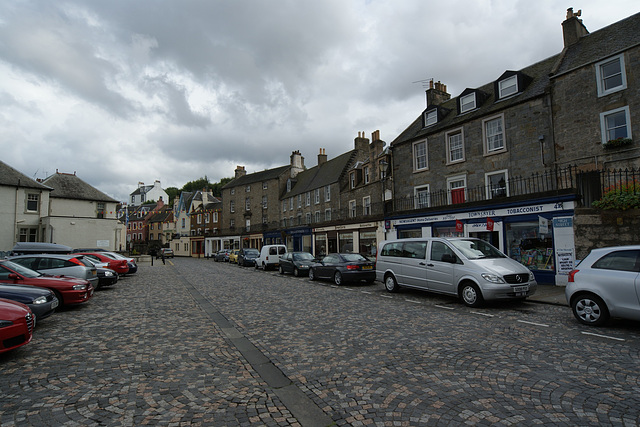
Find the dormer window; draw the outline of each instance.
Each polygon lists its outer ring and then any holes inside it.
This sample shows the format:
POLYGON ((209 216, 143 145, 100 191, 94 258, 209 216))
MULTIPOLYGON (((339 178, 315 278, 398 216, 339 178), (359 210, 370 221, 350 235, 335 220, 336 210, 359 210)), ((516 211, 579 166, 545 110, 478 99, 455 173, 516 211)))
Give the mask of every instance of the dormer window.
POLYGON ((499 98, 501 99, 512 95, 518 93, 518 87, 517 75, 512 76, 498 82, 499 92, 499 98))
POLYGON ((460 97, 460 113, 465 113, 469 111, 474 110, 476 107, 476 92, 460 97))
POLYGON ((433 125, 437 123, 438 114, 437 113, 437 109, 433 109, 424 113, 424 126, 427 127, 433 125))

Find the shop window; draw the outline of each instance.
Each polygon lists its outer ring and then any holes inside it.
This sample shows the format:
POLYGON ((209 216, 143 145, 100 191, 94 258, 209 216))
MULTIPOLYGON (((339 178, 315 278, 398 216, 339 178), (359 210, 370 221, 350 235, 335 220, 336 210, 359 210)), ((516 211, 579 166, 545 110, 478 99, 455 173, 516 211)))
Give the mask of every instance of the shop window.
POLYGON ((444 226, 442 227, 432 227, 433 237, 449 238, 458 237, 464 237, 464 231, 456 231, 456 226, 444 226))
POLYGON ((376 256, 377 246, 376 231, 361 231, 359 234, 359 253, 365 256, 374 257, 376 256))
POLYGON ((315 254, 317 257, 321 257, 325 255, 326 255, 327 236, 324 234, 319 234, 321 235, 316 235, 315 240, 315 254))
POLYGON ((398 233, 398 237, 399 239, 418 238, 422 237, 422 233, 421 229, 410 229, 408 230, 399 230, 398 233))
POLYGON ((555 271, 553 248, 552 229, 552 221, 548 221, 546 228, 541 227, 539 221, 531 221, 529 222, 508 223, 505 225, 507 238, 507 254, 513 259, 533 270, 555 271))
POLYGON ((342 252, 348 253, 353 252, 353 232, 346 232, 344 233, 339 233, 339 251, 342 252))

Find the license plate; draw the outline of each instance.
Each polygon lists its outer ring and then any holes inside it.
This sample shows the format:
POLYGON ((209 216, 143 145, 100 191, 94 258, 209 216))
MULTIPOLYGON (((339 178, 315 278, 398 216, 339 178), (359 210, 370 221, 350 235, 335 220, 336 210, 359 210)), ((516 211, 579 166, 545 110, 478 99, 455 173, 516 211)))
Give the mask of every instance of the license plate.
POLYGON ((374 267, 370 266, 363 266, 362 269, 365 270, 370 270, 374 267))
POLYGON ((514 292, 519 293, 526 292, 529 290, 529 286, 528 285, 526 286, 522 286, 514 287, 513 290, 514 292))
POLYGON ((52 304, 52 309, 58 308, 57 307, 59 304, 59 302, 56 298, 55 302, 54 300, 52 304))

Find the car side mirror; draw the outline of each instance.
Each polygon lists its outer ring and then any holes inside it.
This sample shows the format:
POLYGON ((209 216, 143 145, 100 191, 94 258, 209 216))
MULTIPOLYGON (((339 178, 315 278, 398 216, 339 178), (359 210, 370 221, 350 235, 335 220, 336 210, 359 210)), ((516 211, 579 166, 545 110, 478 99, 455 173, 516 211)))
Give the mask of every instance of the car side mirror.
POLYGON ((8 276, 8 278, 14 280, 18 280, 23 279, 19 275, 14 273, 10 273, 8 276))
POLYGON ((457 262, 456 256, 451 254, 443 254, 441 260, 443 262, 451 263, 453 264, 457 262))

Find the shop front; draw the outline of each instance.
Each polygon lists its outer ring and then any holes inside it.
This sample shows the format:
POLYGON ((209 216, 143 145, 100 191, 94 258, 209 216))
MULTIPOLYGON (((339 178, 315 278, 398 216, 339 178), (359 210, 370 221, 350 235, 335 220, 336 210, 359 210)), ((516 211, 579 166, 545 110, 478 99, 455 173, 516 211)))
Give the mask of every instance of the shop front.
MULTIPOLYGON (((280 231, 273 231, 269 232, 265 232, 263 235, 263 241, 264 245, 281 244, 285 243, 284 242, 283 237, 283 233, 280 231)), ((258 248, 259 249, 262 247, 258 248)))
POLYGON ((375 258, 378 243, 384 240, 383 222, 370 222, 366 223, 317 228, 313 229, 313 256, 320 257, 330 253, 358 253, 371 258, 375 258))
POLYGON ((286 240, 286 244, 288 251, 297 251, 312 252, 312 229, 308 227, 298 227, 296 228, 288 229, 284 231, 286 240))
POLYGON ((566 284, 568 274, 573 268, 575 257, 573 222, 574 203, 571 199, 551 202, 530 203, 526 205, 513 205, 473 211, 437 214, 429 216, 391 219, 391 226, 386 238, 435 237, 451 238, 456 237, 475 237, 486 241, 497 247, 508 256, 526 266, 533 271, 539 284, 566 284))

